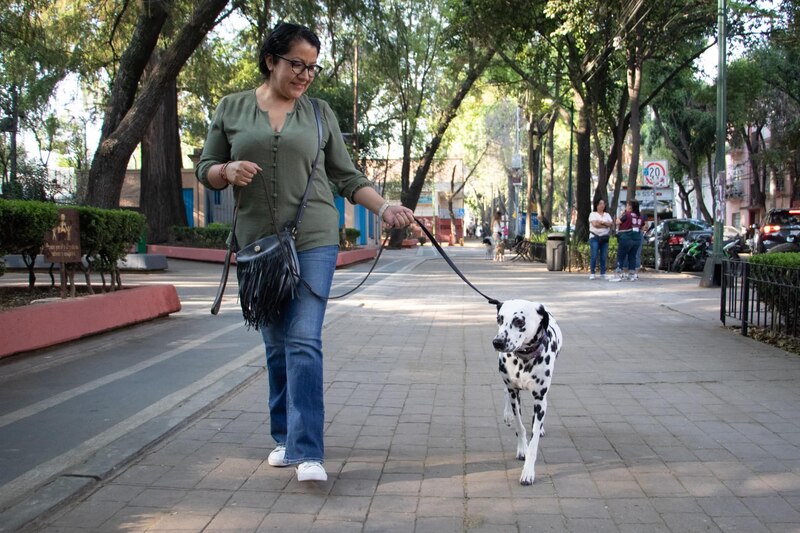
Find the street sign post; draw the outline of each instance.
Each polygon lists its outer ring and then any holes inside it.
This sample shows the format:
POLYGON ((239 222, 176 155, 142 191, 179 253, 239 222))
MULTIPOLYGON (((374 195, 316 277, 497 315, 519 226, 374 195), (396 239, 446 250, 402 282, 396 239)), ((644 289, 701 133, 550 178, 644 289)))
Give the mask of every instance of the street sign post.
POLYGON ((654 228, 654 255, 655 267, 658 268, 659 264, 659 249, 657 236, 655 229, 658 225, 658 189, 667 187, 669 183, 668 166, 668 161, 663 160, 657 161, 644 161, 643 168, 643 179, 645 184, 652 186, 653 194, 654 228))

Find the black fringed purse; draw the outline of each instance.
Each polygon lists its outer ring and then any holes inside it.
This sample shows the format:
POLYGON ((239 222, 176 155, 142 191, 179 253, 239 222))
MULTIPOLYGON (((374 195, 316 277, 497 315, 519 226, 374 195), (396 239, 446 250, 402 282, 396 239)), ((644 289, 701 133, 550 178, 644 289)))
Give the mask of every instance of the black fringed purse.
MULTIPOLYGON (((318 148, 305 191, 294 221, 272 235, 261 238, 236 252, 237 274, 239 289, 239 299, 246 325, 257 330, 277 320, 287 302, 295 297, 301 274, 295 243, 295 236, 305 210, 312 180, 316 170, 321 148, 322 128, 317 100, 311 99, 317 125, 318 139, 318 148)), ((227 281, 230 265, 230 258, 235 246, 235 231, 239 207, 239 198, 237 198, 231 237, 226 255, 221 282, 211 310, 212 315, 218 313, 227 281)), ((273 226, 277 228, 277 223, 273 217, 273 226)), ((268 205, 270 215, 274 210, 268 205)))

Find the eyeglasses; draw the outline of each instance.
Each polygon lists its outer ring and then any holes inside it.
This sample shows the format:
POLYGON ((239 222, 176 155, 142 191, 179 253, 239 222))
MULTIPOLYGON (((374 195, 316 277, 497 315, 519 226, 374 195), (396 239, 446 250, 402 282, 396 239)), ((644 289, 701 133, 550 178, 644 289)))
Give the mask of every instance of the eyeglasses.
POLYGON ((301 75, 304 71, 308 72, 309 76, 314 77, 319 74, 322 70, 321 66, 316 64, 308 65, 300 61, 296 60, 292 60, 277 54, 273 54, 273 56, 286 61, 290 63, 292 71, 297 75, 301 75))

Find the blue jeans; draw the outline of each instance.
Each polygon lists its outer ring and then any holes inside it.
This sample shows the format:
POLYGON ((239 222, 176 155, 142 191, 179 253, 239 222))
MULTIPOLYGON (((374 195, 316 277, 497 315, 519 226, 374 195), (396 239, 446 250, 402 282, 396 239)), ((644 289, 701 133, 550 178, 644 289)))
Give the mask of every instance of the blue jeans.
MULTIPOLYGON (((321 338, 322 328, 327 301, 314 296, 301 282, 296 297, 287 304, 279 320, 260 330, 265 343, 269 388, 269 403, 271 434, 276 443, 286 445, 285 459, 290 465, 308 461, 323 461, 324 451, 323 438, 324 416, 323 381, 323 358, 321 338)), ((320 247, 298 253, 301 274, 304 281, 323 297, 329 295, 338 253, 338 245, 320 247)))
POLYGON ((637 232, 627 232, 619 234, 618 247, 617 253, 618 257, 617 266, 620 268, 626 269, 632 272, 636 272, 637 266, 638 252, 641 241, 641 234, 637 232))
POLYGON ((591 254, 590 263, 590 269, 592 274, 595 274, 597 260, 599 254, 600 264, 600 275, 606 275, 606 264, 609 242, 599 243, 600 239, 596 237, 590 237, 589 242, 591 254))

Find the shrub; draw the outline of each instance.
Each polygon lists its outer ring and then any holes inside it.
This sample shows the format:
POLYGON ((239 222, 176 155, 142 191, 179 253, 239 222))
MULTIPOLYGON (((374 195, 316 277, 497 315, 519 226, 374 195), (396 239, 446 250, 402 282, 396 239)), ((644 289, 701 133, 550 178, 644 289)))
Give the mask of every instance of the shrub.
POLYGON ((796 330, 800 314, 800 252, 789 253, 755 254, 750 257, 749 261, 750 278, 760 299, 774 315, 776 322, 784 325, 788 331, 796 330))
POLYGON ((345 232, 346 240, 354 245, 361 234, 360 230, 353 228, 345 228, 345 232))
POLYGON ((207 248, 223 249, 227 248, 227 240, 232 228, 229 223, 209 223, 206 227, 189 227, 173 226, 170 228, 173 238, 173 243, 180 246, 207 248))

